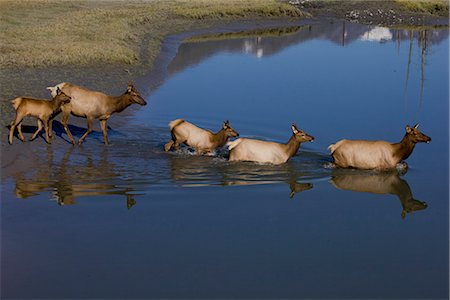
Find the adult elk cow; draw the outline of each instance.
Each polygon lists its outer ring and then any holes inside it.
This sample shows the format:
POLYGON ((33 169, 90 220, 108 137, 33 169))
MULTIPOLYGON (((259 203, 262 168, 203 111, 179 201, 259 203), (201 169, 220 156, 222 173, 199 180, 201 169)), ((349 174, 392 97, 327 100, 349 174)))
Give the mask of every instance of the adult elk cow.
POLYGON ((422 142, 429 143, 432 139, 418 130, 418 124, 412 127, 406 125, 406 132, 402 140, 398 143, 391 143, 384 141, 352 140, 343 139, 328 147, 334 160, 336 166, 345 168, 372 169, 382 170, 395 168, 397 164, 409 157, 413 151, 416 144, 422 142))
POLYGON ((71 102, 61 107, 63 115, 61 121, 68 136, 72 143, 75 144, 75 141, 68 127, 68 119, 71 114, 75 116, 82 117, 87 119, 87 131, 80 139, 78 143, 81 144, 84 140, 93 130, 93 119, 99 119, 104 138, 105 144, 108 144, 107 126, 107 121, 113 113, 121 112, 133 103, 139 104, 143 106, 147 104, 135 88, 130 81, 125 92, 119 96, 113 96, 107 95, 101 92, 95 91, 69 83, 64 82, 52 87, 47 87, 51 92, 53 96, 58 88, 66 94, 71 97, 71 102))

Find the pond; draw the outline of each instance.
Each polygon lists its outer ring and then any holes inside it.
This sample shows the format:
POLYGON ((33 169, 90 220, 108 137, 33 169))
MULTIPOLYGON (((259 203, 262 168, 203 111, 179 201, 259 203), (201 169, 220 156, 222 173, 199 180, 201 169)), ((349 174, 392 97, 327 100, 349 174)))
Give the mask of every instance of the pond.
MULTIPOLYGON (((146 96, 149 105, 136 110, 124 124, 110 126, 110 147, 102 144, 102 133, 98 130, 88 138, 83 146, 73 147, 60 138, 67 138, 55 123, 58 143, 48 146, 41 139, 14 161, 14 172, 2 166, 8 177, 2 180, 1 298, 397 298, 447 298, 449 289, 449 125, 449 55, 448 30, 432 28, 392 29, 341 22, 319 22, 313 24, 265 29, 202 34, 186 38, 166 68, 167 78, 161 85, 146 96), (227 162, 225 149, 212 156, 196 156, 188 149, 165 154, 162 147, 170 138, 167 123, 181 118, 217 132, 225 119, 244 137, 285 142, 292 136, 291 122, 315 137, 315 142, 302 144, 299 153, 287 163, 276 166, 243 162, 227 162), (429 144, 418 144, 408 161, 407 174, 333 169, 327 146, 341 139, 381 139, 397 143, 404 136, 406 125, 416 125, 434 140, 429 144)), ((79 138, 84 129, 74 131, 79 138)))

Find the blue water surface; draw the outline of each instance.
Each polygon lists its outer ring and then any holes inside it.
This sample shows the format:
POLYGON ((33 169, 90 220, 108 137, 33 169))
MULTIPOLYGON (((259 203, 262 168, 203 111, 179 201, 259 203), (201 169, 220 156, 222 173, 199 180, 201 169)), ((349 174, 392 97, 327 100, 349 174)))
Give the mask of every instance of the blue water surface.
POLYGON ((219 39, 213 34, 182 43, 167 69, 170 77, 148 96, 149 105, 137 111, 126 125, 111 130, 112 147, 100 146, 101 134, 94 134, 82 147, 59 150, 47 148, 35 156, 52 166, 39 172, 27 170, 2 182, 2 298, 289 298, 302 299, 317 298, 362 299, 366 298, 421 299, 447 298, 449 294, 449 152, 449 69, 448 30, 436 29, 399 30, 346 23, 320 23, 281 31, 279 35, 266 35, 262 32, 246 32, 219 39), (227 162, 225 149, 211 157, 197 157, 187 150, 165 154, 162 148, 170 137, 166 124, 176 118, 183 118, 202 127, 217 131, 227 119, 241 136, 284 142, 291 138, 291 122, 315 137, 315 142, 303 144, 298 154, 286 164, 279 166, 227 162), (341 139, 379 139, 396 142, 403 137, 406 125, 420 124, 419 129, 432 138, 431 144, 418 144, 408 161, 409 169, 406 174, 331 169, 327 146, 341 139))

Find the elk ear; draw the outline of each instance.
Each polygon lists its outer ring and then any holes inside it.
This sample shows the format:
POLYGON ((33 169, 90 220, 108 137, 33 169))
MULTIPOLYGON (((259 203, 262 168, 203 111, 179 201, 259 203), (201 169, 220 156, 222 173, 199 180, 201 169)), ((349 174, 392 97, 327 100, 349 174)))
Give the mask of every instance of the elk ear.
POLYGON ((295 123, 292 123, 291 127, 294 134, 296 134, 300 131, 297 129, 297 127, 295 123))
POLYGON ((132 82, 130 81, 129 80, 127 88, 127 92, 130 92, 128 93, 132 92, 133 86, 132 82))
POLYGON ((417 129, 419 125, 419 123, 418 123, 412 127, 415 129, 417 129))
POLYGON ((227 121, 223 121, 223 128, 226 129, 227 128, 229 123, 228 124, 228 119, 227 121))
POLYGON ((403 210, 401 214, 402 219, 405 219, 406 215, 407 214, 405 210, 403 210))
POLYGON ((59 95, 62 93, 62 92, 58 86, 56 90, 58 96, 59 95))
POLYGON ((410 132, 412 132, 412 128, 408 125, 406 127, 406 131, 409 135, 410 132))

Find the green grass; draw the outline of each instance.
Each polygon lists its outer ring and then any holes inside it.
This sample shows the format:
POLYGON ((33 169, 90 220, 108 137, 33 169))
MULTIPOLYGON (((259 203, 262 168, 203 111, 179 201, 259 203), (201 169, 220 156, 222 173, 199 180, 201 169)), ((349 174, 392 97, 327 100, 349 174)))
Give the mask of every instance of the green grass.
POLYGON ((90 0, 84 1, 28 0, 1 0, 0 6, 0 67, 18 67, 31 66, 36 67, 56 65, 77 64, 85 65, 95 62, 137 64, 139 60, 139 51, 144 34, 151 37, 147 45, 151 61, 158 53, 161 41, 166 35, 188 29, 196 26, 201 27, 206 25, 205 21, 227 21, 247 19, 298 17, 303 14, 293 6, 273 0, 248 0, 244 1, 232 0, 189 0, 167 1, 152 0, 142 1, 120 1, 116 0, 98 1, 90 0))

